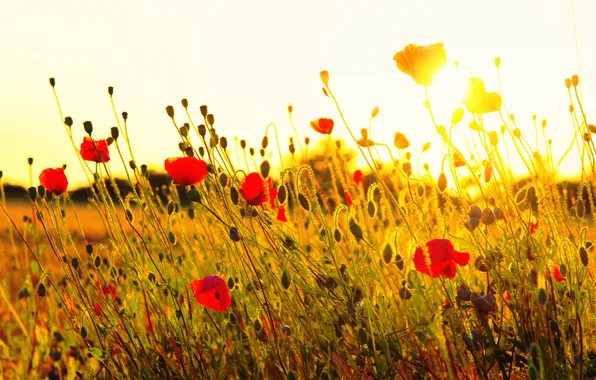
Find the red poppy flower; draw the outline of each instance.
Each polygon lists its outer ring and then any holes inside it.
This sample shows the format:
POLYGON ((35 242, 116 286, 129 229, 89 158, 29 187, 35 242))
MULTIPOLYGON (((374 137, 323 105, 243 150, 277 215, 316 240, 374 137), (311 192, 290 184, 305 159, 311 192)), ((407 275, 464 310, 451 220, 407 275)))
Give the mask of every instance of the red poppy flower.
POLYGON ((49 168, 42 171, 39 177, 40 184, 48 191, 54 195, 60 195, 66 192, 68 184, 68 181, 63 169, 61 168, 51 169, 53 168, 49 168))
POLYGON ((108 284, 110 285, 103 285, 101 291, 102 289, 102 293, 104 296, 109 295, 110 295, 115 299, 117 295, 116 294, 116 289, 114 285, 112 284, 108 284))
POLYGON ((287 222, 288 220, 286 216, 286 212, 285 207, 286 206, 282 205, 278 207, 277 220, 283 222, 287 222))
POLYGON ((364 178, 363 174, 361 170, 356 170, 353 175, 353 180, 356 185, 358 185, 361 183, 363 183, 363 178, 364 178))
POLYGON ((441 275, 447 278, 454 278, 456 274, 456 264, 463 266, 468 264, 470 257, 469 253, 456 251, 450 241, 446 239, 434 239, 426 243, 428 252, 429 263, 421 247, 417 248, 413 260, 416 270, 426 274, 435 278, 441 275))
POLYGON ((431 45, 423 46, 412 44, 407 45, 403 50, 396 53, 392 59, 396 61, 397 68, 404 73, 411 76, 416 83, 425 86, 429 86, 432 82, 433 78, 436 73, 447 61, 447 55, 442 43, 436 43, 431 45))
POLYGON ((208 174, 206 162, 195 157, 171 157, 165 160, 164 165, 166 171, 173 179, 176 184, 181 185, 193 185, 199 183, 205 179, 208 174))
POLYGON ((263 179, 259 173, 253 172, 246 176, 244 182, 239 190, 249 205, 257 206, 269 201, 272 209, 274 206, 274 202, 277 195, 277 190, 273 188, 271 178, 268 178, 267 182, 268 188, 268 193, 265 187, 266 182, 263 179))
POLYGON ((354 203, 353 202, 352 198, 348 192, 349 191, 345 191, 344 193, 346 202, 348 205, 349 206, 350 206, 354 203))
POLYGON ((108 145, 105 139, 97 140, 93 140, 89 137, 85 136, 83 142, 80 147, 80 153, 83 159, 87 161, 92 161, 97 163, 110 161, 108 145))
POLYGON ((331 134, 332 131, 334 126, 334 122, 332 119, 324 118, 319 118, 319 119, 311 121, 310 126, 316 131, 322 134, 331 134))
POLYGON ((220 276, 207 276, 201 280, 193 280, 190 285, 196 299, 198 303, 210 309, 221 312, 226 312, 227 308, 231 306, 232 302, 226 282, 220 276))
MULTIPOLYGON (((553 276, 554 278, 557 282, 561 282, 566 280, 566 276, 565 278, 560 271, 559 267, 555 266, 553 266, 552 269, 553 276)), ((545 274, 547 278, 551 276, 551 272, 547 269, 545 274)))
POLYGON ((94 308, 93 306, 94 312, 98 317, 101 317, 102 313, 100 305, 97 303, 95 303, 94 308))

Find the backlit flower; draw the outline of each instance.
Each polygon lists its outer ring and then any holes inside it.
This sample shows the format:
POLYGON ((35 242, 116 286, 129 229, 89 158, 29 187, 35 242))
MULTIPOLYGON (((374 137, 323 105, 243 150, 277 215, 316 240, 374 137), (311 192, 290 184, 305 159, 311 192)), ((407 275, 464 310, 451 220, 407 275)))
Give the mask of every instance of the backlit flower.
POLYGON ((480 114, 495 112, 501 108, 502 102, 501 96, 495 92, 486 92, 482 79, 478 78, 470 78, 468 82, 469 84, 467 97, 463 102, 466 106, 469 112, 480 114))
POLYGON ((226 312, 232 303, 231 297, 226 283, 220 276, 207 276, 200 280, 193 280, 190 285, 196 299, 198 303, 210 309, 221 312, 226 312))
POLYGON ((399 149, 405 149, 409 147, 410 146, 410 142, 404 134, 399 132, 395 132, 394 143, 395 147, 399 149))
POLYGON ((350 206, 354 203, 353 202, 352 198, 348 191, 345 191, 344 193, 346 202, 348 206, 350 206))
POLYGON ((164 165, 167 172, 173 179, 176 184, 181 185, 193 185, 199 183, 205 179, 208 174, 206 162, 195 157, 171 157, 166 159, 164 165))
POLYGON ((66 192, 68 184, 68 181, 63 169, 61 168, 51 169, 53 168, 49 168, 42 171, 39 177, 40 184, 48 191, 54 195, 60 195, 66 192))
POLYGON ((287 222, 288 220, 286 216, 286 212, 285 207, 286 206, 282 205, 278 207, 277 220, 283 222, 287 222))
POLYGON ((456 251, 450 241, 446 239, 433 239, 426 243, 428 254, 428 258, 422 247, 417 247, 413 260, 416 270, 422 273, 426 274, 435 278, 441 275, 447 278, 454 278, 456 274, 456 264, 463 266, 467 265, 470 258, 469 253, 456 251))
POLYGON ((363 178, 364 178, 363 174, 361 170, 356 170, 353 175, 353 180, 356 185, 358 185, 361 183, 363 183, 363 178))
POLYGON ((238 189, 244 198, 249 205, 257 206, 269 201, 272 209, 274 207, 274 202, 277 195, 277 190, 273 187, 271 178, 268 178, 267 183, 259 173, 253 172, 246 176, 242 186, 238 189), (267 192, 265 185, 268 184, 268 190, 267 192))
POLYGON ((396 62, 397 68, 404 73, 411 76, 416 83, 425 86, 429 86, 432 82, 434 76, 437 72, 447 61, 447 55, 442 43, 438 43, 430 45, 424 46, 413 44, 407 45, 403 50, 395 54, 393 58, 396 62))
POLYGON ((334 122, 332 119, 324 118, 319 118, 319 119, 311 121, 310 125, 311 125, 312 129, 322 134, 331 134, 332 131, 334 126, 334 122))
POLYGON ((83 141, 80 147, 80 153, 82 158, 87 161, 92 161, 97 163, 104 162, 109 162, 110 159, 108 146, 105 139, 97 140, 92 140, 91 138, 86 136, 83 141))
MULTIPOLYGON (((553 266, 552 269, 552 274, 554 278, 557 282, 561 282, 566 280, 566 276, 565 278, 560 271, 559 267, 555 266, 553 266)), ((545 274, 547 278, 550 277, 551 277, 551 272, 547 269, 545 274)))
POLYGON ((115 286, 112 284, 108 284, 110 285, 103 285, 101 289, 103 296, 110 295, 115 299, 117 295, 115 286))

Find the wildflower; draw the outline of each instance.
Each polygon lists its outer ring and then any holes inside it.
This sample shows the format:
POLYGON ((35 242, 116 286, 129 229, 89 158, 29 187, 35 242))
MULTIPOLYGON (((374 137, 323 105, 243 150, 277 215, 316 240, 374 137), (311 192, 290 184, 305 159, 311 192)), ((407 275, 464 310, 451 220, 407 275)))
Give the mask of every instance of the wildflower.
POLYGON ((265 188, 266 183, 259 173, 253 172, 248 174, 239 190, 249 205, 257 206, 269 201, 272 208, 274 207, 274 201, 277 195, 277 190, 272 187, 272 181, 269 177, 267 181, 269 197, 265 188))
MULTIPOLYGON (((561 271, 560 271, 559 267, 555 266, 553 266, 552 269, 552 274, 554 278, 557 282, 561 282, 566 280, 566 277, 562 275, 561 271)), ((551 277, 551 273, 550 270, 547 269, 545 273, 546 278, 550 278, 551 277)))
POLYGON ((84 137, 83 142, 80 147, 80 153, 82 158, 87 161, 92 161, 97 163, 104 162, 109 162, 110 158, 109 155, 109 151, 107 143, 105 139, 97 140, 93 140, 89 137, 84 137))
POLYGON ((428 251, 428 260, 422 247, 417 247, 413 260, 416 270, 422 273, 426 274, 435 278, 441 275, 447 278, 454 278, 456 273, 456 264, 463 266, 467 265, 470 258, 469 253, 456 251, 450 241, 446 239, 433 239, 426 243, 428 251))
POLYGON ((395 147, 399 149, 405 149, 409 147, 410 146, 410 142, 409 141, 405 135, 399 132, 395 132, 394 143, 395 147))
POLYGON ((474 292, 471 295, 471 301, 476 310, 483 314, 488 314, 497 310, 497 304, 494 295, 488 293, 481 297, 478 293, 474 292))
POLYGON ((531 235, 535 233, 539 226, 539 220, 533 217, 529 225, 529 231, 531 235))
POLYGON ((95 303, 94 308, 93 306, 94 312, 98 317, 101 317, 102 313, 100 305, 97 303, 95 303))
POLYGON ((111 295, 113 299, 115 299, 117 295, 116 294, 116 289, 114 285, 112 284, 108 284, 110 285, 103 285, 101 289, 102 293, 104 296, 109 295, 111 295))
POLYGON ((193 280, 190 285, 196 299, 198 303, 210 309, 221 312, 226 312, 227 308, 231 306, 232 302, 228 288, 225 281, 220 276, 207 276, 200 280, 193 280))
POLYGON ((287 222, 288 220, 286 216, 286 212, 285 207, 286 206, 282 205, 278 207, 277 220, 283 222, 287 222))
POLYGON ((361 130, 361 138, 357 140, 357 144, 363 147, 367 148, 371 147, 375 145, 374 141, 368 138, 368 130, 364 128, 362 129, 361 130))
POLYGON ((364 178, 363 174, 361 170, 356 170, 353 175, 353 180, 356 185, 363 183, 363 178, 364 178))
POLYGON ((199 183, 205 179, 208 174, 206 162, 195 157, 171 157, 165 160, 164 164, 166 172, 171 176, 176 184, 181 185, 193 185, 199 183))
POLYGON ((469 79, 469 85, 467 97, 463 102, 466 106, 469 112, 480 114, 495 112, 501 108, 502 102, 501 96, 495 92, 486 92, 482 79, 474 77, 469 79))
POLYGON ((60 195, 66 192, 68 184, 68 181, 63 169, 61 168, 51 169, 53 168, 49 168, 42 171, 39 177, 40 184, 48 191, 54 195, 60 195))
POLYGON ((310 126, 316 131, 322 134, 331 134, 332 131, 334 126, 334 122, 332 119, 324 118, 319 118, 319 119, 311 121, 310 126))
POLYGON ((419 85, 428 86, 432 83, 433 78, 436 73, 447 61, 447 55, 442 43, 430 44, 432 45, 423 46, 412 44, 407 45, 403 50, 396 53, 393 58, 396 62, 397 68, 404 73, 411 76, 414 81, 419 85))

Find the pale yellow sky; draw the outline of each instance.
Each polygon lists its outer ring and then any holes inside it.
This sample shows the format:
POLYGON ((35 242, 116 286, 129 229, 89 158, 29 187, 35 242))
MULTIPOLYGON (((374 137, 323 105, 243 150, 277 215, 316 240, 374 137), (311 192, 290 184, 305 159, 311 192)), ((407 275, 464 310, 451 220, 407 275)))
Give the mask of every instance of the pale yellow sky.
MULTIPOLYGON (((73 187, 84 183, 83 170, 78 167, 59 117, 47 79, 54 76, 65 114, 73 117, 76 141, 83 140, 83 120, 93 120, 97 137, 109 135, 109 128, 115 125, 106 88, 113 84, 118 111, 129 111, 129 128, 138 162, 161 166, 166 157, 178 154, 177 137, 163 108, 171 103, 181 115, 180 99, 187 97, 198 120, 200 104, 210 105, 220 135, 244 137, 257 148, 267 123, 277 122, 284 148, 291 131, 285 107, 293 103, 299 134, 315 137, 308 124, 311 119, 329 116, 337 121, 334 135, 348 137, 330 100, 322 95, 318 71, 329 70, 332 86, 353 129, 366 128, 371 109, 379 105, 381 110, 373 128, 373 137, 391 144, 396 129, 406 134, 412 143, 414 157, 426 141, 433 141, 433 148, 421 162, 429 162, 436 173, 443 150, 424 107, 424 90, 396 68, 392 56, 409 43, 426 44, 443 41, 449 57, 448 67, 439 74, 429 94, 440 123, 448 124, 470 76, 482 76, 489 91, 498 91, 493 58, 501 56, 505 103, 509 111, 515 113, 523 133, 533 142, 532 113, 549 120, 548 132, 555 142, 555 156, 561 155, 571 140, 567 93, 563 85, 564 78, 578 72, 571 0, 513 1, 269 1, 158 1, 91 1, 5 2, 0 8, 0 166, 7 181, 28 185, 27 156, 35 156, 35 178, 42 169, 69 163, 67 174, 73 187), (458 70, 452 69, 455 60, 461 62, 458 70)), ((596 11, 594 0, 575 0, 575 16, 579 40, 582 87, 586 113, 591 116, 596 100, 596 36, 591 27, 596 11)), ((566 160, 565 171, 579 171, 577 156, 566 160)), ((487 129, 499 129, 500 121, 493 116, 487 118, 487 129)), ((467 113, 459 129, 465 137, 471 116, 467 113)), ((113 159, 112 171, 121 172, 119 160, 113 159)))

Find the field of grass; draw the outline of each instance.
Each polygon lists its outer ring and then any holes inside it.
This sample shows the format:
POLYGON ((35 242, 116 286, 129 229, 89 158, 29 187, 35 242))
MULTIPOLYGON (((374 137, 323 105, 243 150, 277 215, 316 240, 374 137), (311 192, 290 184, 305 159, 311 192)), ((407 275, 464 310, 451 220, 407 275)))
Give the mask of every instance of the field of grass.
MULTIPOLYGON (((351 130, 333 93, 329 72, 320 72, 324 93, 337 107, 337 116, 312 121, 312 129, 325 136, 306 158, 309 141, 292 141, 288 150, 279 146, 272 127, 264 136, 260 149, 239 145, 247 166, 238 168, 228 156, 234 145, 217 129, 206 105, 196 109, 183 100, 177 112, 171 105, 165 109, 180 136, 180 157, 167 159, 163 167, 173 179, 167 187, 153 189, 146 169, 133 162, 125 167, 133 192, 111 192, 111 169, 129 148, 125 114, 118 116, 109 140, 72 141, 72 119, 63 116, 65 130, 95 186, 88 203, 73 203, 64 189, 61 169, 45 172, 40 186, 29 189, 30 202, 3 201, 0 234, 3 276, 0 282, 0 374, 4 379, 49 378, 295 379, 561 379, 596 378, 596 337, 593 226, 596 150, 592 138, 596 128, 587 121, 577 89, 579 77, 564 81, 574 107, 570 108, 576 137, 568 152, 582 155, 582 174, 574 191, 557 181, 556 162, 550 151, 533 153, 512 115, 505 114, 500 93, 487 91, 479 78, 471 79, 467 100, 444 126, 435 118, 427 98, 428 130, 442 135, 445 155, 441 175, 435 179, 425 167, 418 173, 405 135, 396 133, 393 147, 371 140, 369 129, 351 130), (505 141, 527 166, 528 180, 521 182, 514 178, 502 151, 505 141), (451 142, 453 126, 468 124, 479 152, 469 152, 451 142), (333 139, 333 128, 348 128, 353 140, 346 142, 333 139), (484 125, 483 114, 499 113, 502 125, 484 125), (280 167, 267 159, 269 151, 290 158, 280 167), (348 159, 358 154, 368 165, 356 171, 348 159), (393 161, 381 163, 379 157, 389 151, 393 161)), ((423 47, 411 45, 395 56, 398 69, 422 86, 430 86, 434 73, 444 64, 442 44, 423 47)), ((545 123, 535 132, 546 141, 548 133, 545 123)), ((89 137, 94 137, 91 121, 83 125, 89 137)), ((371 125, 380 110, 371 110, 371 125)), ((56 95, 56 82, 49 80, 56 95)))

